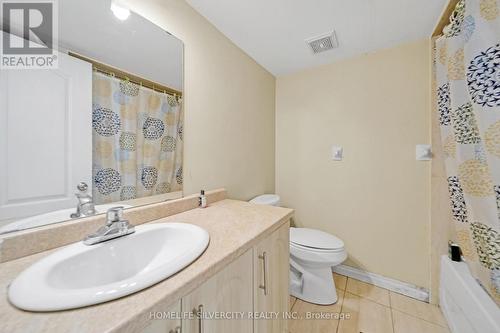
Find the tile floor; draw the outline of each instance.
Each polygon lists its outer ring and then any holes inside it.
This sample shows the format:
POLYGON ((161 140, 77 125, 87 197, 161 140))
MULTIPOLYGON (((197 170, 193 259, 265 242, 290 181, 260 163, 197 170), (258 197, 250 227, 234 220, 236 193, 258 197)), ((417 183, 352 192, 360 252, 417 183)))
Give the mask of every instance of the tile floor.
POLYGON ((311 312, 315 317, 322 313, 324 318, 326 313, 327 319, 298 319, 289 321, 290 333, 432 333, 449 333, 448 327, 439 307, 432 305, 350 278, 333 273, 333 277, 337 288, 338 300, 336 304, 328 306, 322 306, 309 303, 291 297, 290 302, 291 311, 297 313, 300 318, 311 317, 311 312))

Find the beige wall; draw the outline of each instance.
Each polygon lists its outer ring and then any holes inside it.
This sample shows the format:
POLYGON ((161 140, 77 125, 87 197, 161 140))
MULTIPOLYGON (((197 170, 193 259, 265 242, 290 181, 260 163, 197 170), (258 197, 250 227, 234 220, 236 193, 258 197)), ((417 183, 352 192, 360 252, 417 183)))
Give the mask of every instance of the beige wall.
POLYGON ((415 145, 421 143, 430 144, 430 69, 428 40, 412 43, 278 78, 276 86, 276 189, 281 196, 284 205, 296 209, 295 225, 321 229, 332 233, 344 240, 349 254, 348 264, 373 272, 428 288, 430 279, 430 162, 415 161, 415 145), (345 160, 338 162, 331 160, 331 145, 343 145, 345 160))
POLYGON ((128 0, 131 9, 149 19, 182 40, 185 48, 185 107, 184 186, 184 194, 196 193, 202 188, 210 189, 222 187, 227 188, 229 197, 245 200, 262 193, 274 191, 275 129, 275 78, 225 37, 183 0, 128 0))

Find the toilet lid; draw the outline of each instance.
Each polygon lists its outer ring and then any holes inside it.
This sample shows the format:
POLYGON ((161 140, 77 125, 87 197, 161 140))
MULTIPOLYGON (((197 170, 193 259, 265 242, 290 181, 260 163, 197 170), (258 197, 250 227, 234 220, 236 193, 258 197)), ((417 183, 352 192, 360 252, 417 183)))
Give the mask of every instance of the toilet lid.
POLYGON ((290 240, 292 243, 307 247, 319 249, 331 250, 340 249, 344 247, 344 242, 338 238, 328 233, 319 230, 307 228, 293 228, 293 226, 290 230, 290 240))
POLYGON ((266 194, 255 197, 254 199, 250 200, 251 203, 266 205, 273 205, 273 206, 278 204, 280 200, 280 198, 278 195, 274 194, 266 194))

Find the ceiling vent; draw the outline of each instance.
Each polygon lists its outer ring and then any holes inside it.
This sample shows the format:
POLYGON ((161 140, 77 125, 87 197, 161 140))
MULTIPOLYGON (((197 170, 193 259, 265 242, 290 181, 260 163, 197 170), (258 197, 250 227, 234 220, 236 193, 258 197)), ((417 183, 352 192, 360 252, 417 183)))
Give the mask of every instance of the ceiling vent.
POLYGON ((330 50, 338 47, 338 42, 336 36, 335 31, 333 31, 322 35, 311 38, 305 40, 309 45, 311 49, 314 54, 330 50))

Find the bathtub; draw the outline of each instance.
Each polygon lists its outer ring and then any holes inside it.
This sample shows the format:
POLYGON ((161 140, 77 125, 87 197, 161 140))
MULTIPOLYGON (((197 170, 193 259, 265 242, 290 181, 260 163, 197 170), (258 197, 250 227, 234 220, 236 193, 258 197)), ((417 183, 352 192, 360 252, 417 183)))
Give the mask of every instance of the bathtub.
POLYGON ((464 262, 453 262, 446 256, 442 256, 441 260, 440 297, 440 305, 452 333, 500 333, 500 309, 472 276, 467 266, 464 262))

